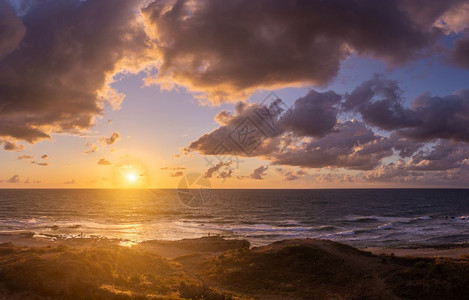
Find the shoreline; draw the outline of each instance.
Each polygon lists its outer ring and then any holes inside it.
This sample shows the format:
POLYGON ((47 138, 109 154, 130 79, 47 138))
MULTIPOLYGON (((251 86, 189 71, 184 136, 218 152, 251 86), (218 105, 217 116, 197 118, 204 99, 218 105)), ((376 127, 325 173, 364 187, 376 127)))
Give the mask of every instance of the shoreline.
MULTIPOLYGON (((108 246, 115 245, 126 247, 138 247, 136 248, 149 247, 156 251, 161 251, 165 252, 169 248, 178 248, 174 246, 182 243, 181 241, 193 241, 213 238, 217 238, 228 241, 241 241, 240 239, 236 239, 220 236, 207 236, 191 239, 167 240, 148 240, 140 242, 136 242, 114 238, 110 238, 94 236, 90 237, 60 237, 60 235, 40 236, 35 236, 33 232, 25 232, 21 233, 0 233, 0 244, 4 244, 9 243, 15 246, 24 247, 46 247, 61 246, 85 248, 104 245, 108 246)), ((457 258, 465 255, 469 255, 469 243, 460 243, 457 244, 414 245, 416 244, 403 245, 396 247, 365 247, 349 246, 362 251, 370 252, 375 255, 393 255, 401 257, 436 257, 457 258)), ((274 243, 298 239, 284 239, 266 245, 256 246, 248 246, 252 249, 268 246, 274 243)), ((177 251, 172 254, 165 256, 177 257, 177 255, 187 253, 187 251, 177 251)), ((303 240, 320 240, 329 241, 328 239, 300 239, 303 240)), ((348 245, 347 243, 333 241, 341 244, 348 245)))

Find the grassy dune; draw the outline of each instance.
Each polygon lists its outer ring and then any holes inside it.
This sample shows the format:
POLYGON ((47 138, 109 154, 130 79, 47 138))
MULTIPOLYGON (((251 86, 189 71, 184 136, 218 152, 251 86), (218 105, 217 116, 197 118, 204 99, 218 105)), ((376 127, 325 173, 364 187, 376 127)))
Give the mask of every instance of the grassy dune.
POLYGON ((160 256, 180 247, 191 251, 191 241, 177 244, 165 243, 166 252, 158 253, 153 245, 143 245, 131 248, 121 247, 111 243, 76 246, 20 247, 9 244, 0 244, 0 298, 5 299, 260 299, 306 299, 467 299, 469 295, 469 256, 458 259, 438 258, 405 258, 392 256, 376 255, 334 242, 315 240, 292 240, 279 242, 263 247, 251 249, 244 247, 221 252, 209 252, 210 248, 217 251, 226 246, 219 239, 195 239, 193 252, 171 259, 160 256), (204 252, 200 252, 202 243, 204 252))

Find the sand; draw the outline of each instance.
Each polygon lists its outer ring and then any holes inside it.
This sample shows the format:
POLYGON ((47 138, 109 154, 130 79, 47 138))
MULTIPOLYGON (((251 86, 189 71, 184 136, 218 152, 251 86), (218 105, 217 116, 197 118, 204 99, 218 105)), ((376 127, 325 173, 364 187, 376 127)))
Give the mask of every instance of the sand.
POLYGON ((444 245, 432 248, 368 249, 364 251, 332 241, 310 239, 281 241, 266 246, 250 248, 246 240, 228 240, 218 237, 207 237, 198 239, 175 241, 150 241, 135 245, 117 240, 94 238, 54 239, 50 237, 35 237, 25 234, 0 234, 0 299, 260 299, 463 299, 469 296, 469 249, 462 246, 444 245))
POLYGON ((403 257, 431 257, 436 258, 440 257, 453 258, 458 258, 464 256, 469 256, 469 247, 466 245, 440 245, 442 246, 429 247, 407 248, 369 248, 363 249, 377 255, 383 254, 386 255, 393 255, 403 257))
MULTIPOLYGON (((139 249, 151 251, 164 257, 172 259, 180 256, 207 251, 210 252, 216 252, 239 248, 248 247, 247 241, 232 241, 223 239, 219 237, 214 237, 201 239, 202 243, 197 244, 197 240, 163 241, 154 240, 137 244, 116 239, 82 238, 72 238, 62 239, 54 237, 33 237, 32 233, 28 232, 22 233, 0 233, 0 244, 5 243, 10 243, 16 246, 33 247, 62 246, 83 248, 104 245, 117 245, 133 247, 139 249), (220 243, 226 243, 226 241, 231 245, 220 246, 220 243), (213 243, 207 243, 210 239, 213 243)), ((431 246, 395 247, 390 248, 378 247, 360 248, 361 250, 370 252, 376 255, 392 255, 402 257, 426 257, 457 258, 469 255, 469 244, 464 244, 456 245, 447 244, 431 246)))

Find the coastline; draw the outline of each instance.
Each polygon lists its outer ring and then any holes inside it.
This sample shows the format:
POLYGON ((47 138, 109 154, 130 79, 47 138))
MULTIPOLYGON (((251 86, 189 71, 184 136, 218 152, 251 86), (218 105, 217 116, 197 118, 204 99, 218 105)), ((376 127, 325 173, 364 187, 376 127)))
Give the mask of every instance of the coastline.
MULTIPOLYGON (((204 248, 191 247, 190 244, 194 244, 198 240, 210 239, 207 236, 196 239, 186 239, 169 241, 167 240, 149 240, 138 243, 130 241, 118 239, 111 239, 103 237, 89 237, 61 238, 57 235, 43 236, 37 237, 31 232, 25 232, 21 233, 0 233, 0 244, 10 243, 15 246, 26 247, 45 247, 62 246, 84 248, 105 245, 109 246, 113 245, 127 247, 133 247, 152 250, 152 251, 165 253, 170 249, 169 253, 161 256, 172 258, 192 252, 203 252, 204 248), (183 247, 181 241, 188 241, 183 247), (187 250, 191 248, 195 250, 187 250)), ((391 255, 403 257, 433 257, 458 258, 462 256, 469 255, 469 243, 457 244, 414 245, 404 245, 396 247, 360 247, 350 246, 360 250, 369 252, 375 255, 391 255)), ((210 244, 204 249, 209 252, 227 251, 230 247, 217 249, 217 248, 210 249, 210 244)), ((242 241, 238 239, 229 239, 225 237, 221 237, 221 239, 228 241, 242 241)), ((277 242, 282 242, 297 239, 285 239, 277 242)), ((265 246, 258 246, 254 247, 250 245, 251 248, 261 248, 265 246)), ((234 242, 233 248, 237 248, 237 242, 234 242)), ((304 240, 317 240, 315 239, 301 239, 304 240)), ((246 244, 241 243, 244 249, 246 244)), ((212 236, 212 238, 219 238, 218 236, 212 236)))
POLYGON ((0 234, 0 298, 5 299, 142 299, 334 299, 376 298, 395 299, 454 299, 469 294, 469 247, 458 245, 442 245, 438 247, 406 248, 359 249, 329 240, 303 239, 282 240, 265 246, 251 247, 248 241, 224 239, 216 236, 174 241, 148 241, 137 244, 125 244, 123 240, 99 238, 79 238, 57 239, 35 237, 25 234, 0 234))

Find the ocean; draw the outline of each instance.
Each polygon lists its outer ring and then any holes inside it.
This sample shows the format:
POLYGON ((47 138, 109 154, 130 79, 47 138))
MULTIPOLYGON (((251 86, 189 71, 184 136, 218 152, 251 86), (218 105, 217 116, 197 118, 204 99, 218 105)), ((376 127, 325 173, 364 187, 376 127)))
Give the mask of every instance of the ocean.
POLYGON ((220 235, 227 238, 247 239, 255 246, 264 245, 278 240, 298 238, 318 238, 338 241, 357 247, 387 247, 469 243, 469 190, 461 189, 362 189, 340 190, 213 190, 204 205, 191 207, 180 201, 176 190, 117 190, 67 189, 8 190, 0 189, 0 234, 28 233, 53 239, 82 237, 87 238, 116 238, 137 243, 146 240, 174 240, 212 235, 220 235))

